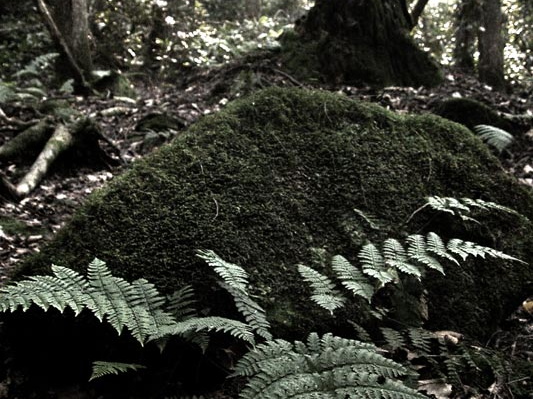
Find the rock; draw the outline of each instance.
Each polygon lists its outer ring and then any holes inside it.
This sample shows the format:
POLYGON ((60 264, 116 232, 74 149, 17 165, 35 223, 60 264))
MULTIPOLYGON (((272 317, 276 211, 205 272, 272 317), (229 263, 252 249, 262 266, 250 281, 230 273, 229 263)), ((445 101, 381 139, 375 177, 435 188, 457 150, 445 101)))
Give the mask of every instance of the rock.
MULTIPOLYGON (((479 225, 467 226, 449 216, 421 212, 405 226, 406 219, 431 195, 478 198, 509 206, 533 219, 533 199, 529 193, 504 173, 500 165, 477 137, 460 125, 434 115, 402 116, 328 92, 270 88, 228 105, 225 110, 200 120, 165 146, 134 164, 132 169, 91 196, 75 216, 40 253, 20 265, 15 277, 44 273, 53 263, 84 271, 94 256, 106 261, 115 274, 130 280, 143 277, 155 284, 166 294, 187 283, 195 286, 201 308, 210 309, 211 314, 235 316, 235 308, 219 286, 214 272, 194 254, 197 249, 212 249, 226 260, 240 265, 248 271, 257 300, 267 311, 276 337, 302 336, 312 330, 324 331, 343 328, 346 319, 362 322, 364 304, 353 304, 335 319, 309 301, 310 292, 297 272, 297 263, 307 264, 327 273, 329 266, 317 262, 317 252, 328 258, 338 253, 355 261, 358 249, 369 240, 379 242, 389 237, 402 238, 408 233, 435 231, 444 238, 458 237, 494 247, 526 261, 533 261, 532 225, 507 214, 491 214, 479 225), (353 208, 375 215, 386 228, 374 231, 358 217, 353 208)), ((524 296, 531 273, 528 265, 479 259, 456 266, 448 265, 445 277, 430 272, 424 282, 429 291, 429 328, 455 330, 484 339, 524 296)), ((413 297, 393 302, 399 320, 412 325, 421 321, 413 297)))

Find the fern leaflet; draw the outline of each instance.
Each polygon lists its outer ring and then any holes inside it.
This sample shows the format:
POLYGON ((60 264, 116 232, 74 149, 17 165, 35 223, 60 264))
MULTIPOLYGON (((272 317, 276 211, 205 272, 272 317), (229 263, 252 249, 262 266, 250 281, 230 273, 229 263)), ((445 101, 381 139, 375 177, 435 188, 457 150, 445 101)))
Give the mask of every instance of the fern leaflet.
POLYGON ((303 265, 298 265, 298 270, 305 281, 309 283, 313 292, 311 299, 320 306, 329 311, 332 315, 334 310, 338 309, 344 305, 345 299, 340 292, 335 288, 335 284, 327 277, 307 266, 303 265))
POLYGON ((332 267, 343 286, 355 295, 364 297, 369 303, 374 293, 374 289, 365 275, 360 270, 355 267, 345 258, 339 255, 333 257, 332 262, 332 267))
POLYGON ((378 279, 382 286, 383 286, 389 282, 393 281, 395 276, 386 269, 385 264, 383 257, 380 252, 374 244, 369 243, 362 248, 358 254, 358 257, 361 263, 363 268, 363 272, 369 276, 378 279))
POLYGON ((91 381, 96 379, 108 375, 116 375, 130 371, 137 371, 146 367, 138 364, 126 363, 113 362, 99 361, 94 361, 92 369, 92 374, 88 381, 91 381))

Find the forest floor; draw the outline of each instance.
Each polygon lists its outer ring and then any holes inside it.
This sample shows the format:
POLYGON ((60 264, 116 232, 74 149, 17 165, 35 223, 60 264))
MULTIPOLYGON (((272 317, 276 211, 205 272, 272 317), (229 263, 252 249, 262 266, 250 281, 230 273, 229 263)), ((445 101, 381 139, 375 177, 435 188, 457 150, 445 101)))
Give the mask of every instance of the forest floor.
MULTIPOLYGON (((83 114, 93 117, 100 126, 104 134, 120 152, 125 165, 101 170, 83 169, 59 170, 46 178, 38 188, 19 203, 0 202, 0 279, 5 281, 10 269, 23 258, 36 251, 59 230, 89 194, 125 170, 133 163, 156 147, 179 133, 178 129, 168 129, 157 132, 139 132, 139 123, 151 115, 166 114, 188 126, 204 115, 215 112, 228 102, 255 90, 272 85, 312 87, 303 84, 280 70, 272 62, 252 60, 228 65, 219 69, 193 72, 181 85, 144 82, 135 86, 139 98, 108 97, 68 98, 73 106, 83 114)), ((533 100, 530 89, 518 88, 511 94, 498 93, 479 83, 474 77, 455 71, 447 71, 444 83, 434 88, 389 87, 382 89, 359 88, 346 86, 326 87, 321 88, 338 92, 357 99, 374 102, 400 113, 427 113, 436 101, 452 97, 460 97, 476 99, 503 113, 521 115, 533 112, 533 100)), ((522 351, 530 354, 525 356, 533 360, 533 315, 518 309, 514 314, 508 315, 514 328, 499 332, 492 343, 509 351, 522 351)), ((515 145, 500 155, 503 167, 525 185, 533 188, 533 136, 533 130, 529 130, 515 145)), ((20 166, 11 164, 0 164, 0 170, 6 175, 13 178, 21 173, 20 166)), ((8 130, 0 138, 0 145, 11 136, 8 130)), ((109 145, 102 142, 102 146, 112 156, 116 157, 109 145)), ((9 115, 23 118, 23 115, 9 115)))

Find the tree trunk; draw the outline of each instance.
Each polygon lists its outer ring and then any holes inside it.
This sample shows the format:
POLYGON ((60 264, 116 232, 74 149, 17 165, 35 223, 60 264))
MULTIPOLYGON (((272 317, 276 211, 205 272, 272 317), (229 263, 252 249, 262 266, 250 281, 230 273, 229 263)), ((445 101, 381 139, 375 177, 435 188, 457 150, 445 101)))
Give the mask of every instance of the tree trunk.
POLYGON ((408 35, 412 25, 405 0, 318 0, 298 28, 303 40, 317 42, 316 52, 320 65, 320 72, 326 76, 326 80, 340 81, 356 84, 367 84, 379 86, 395 84, 411 86, 426 85, 430 86, 439 82, 440 78, 438 68, 428 55, 418 48, 408 35))
POLYGON ((483 0, 481 5, 482 27, 480 30, 478 46, 480 55, 478 65, 479 79, 499 90, 505 89, 506 85, 504 74, 504 42, 502 34, 502 29, 504 22, 501 7, 501 0, 483 0))
POLYGON ((418 0, 412 10, 411 15, 412 27, 414 28, 418 23, 418 21, 421 15, 429 0, 418 0))
POLYGON ((476 0, 460 0, 455 13, 455 46, 453 52, 454 64, 463 70, 473 72, 475 64, 473 55, 475 48, 475 43, 477 32, 479 28, 479 24, 480 12, 478 4, 476 0))
POLYGON ((58 72, 65 76, 74 78, 77 85, 82 86, 87 85, 82 80, 89 80, 93 67, 90 46, 90 33, 88 21, 88 5, 87 0, 48 0, 48 7, 43 0, 38 0, 38 4, 42 14, 45 14, 45 9, 50 11, 51 21, 47 20, 47 25, 52 35, 53 39, 57 42, 61 55, 58 65, 58 72), (58 32, 54 32, 54 24, 57 28, 58 32))

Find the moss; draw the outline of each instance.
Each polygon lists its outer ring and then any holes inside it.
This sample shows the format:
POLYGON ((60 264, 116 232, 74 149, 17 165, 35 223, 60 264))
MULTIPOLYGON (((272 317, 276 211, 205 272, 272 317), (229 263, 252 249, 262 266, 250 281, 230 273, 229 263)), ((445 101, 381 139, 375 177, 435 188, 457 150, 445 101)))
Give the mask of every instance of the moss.
POLYGON ((22 234, 20 235, 42 234, 45 232, 45 228, 39 227, 31 226, 12 217, 4 216, 0 216, 0 231, 2 231, 8 235, 22 234))
MULTIPOLYGON (((71 221, 41 253, 20 266, 17 276, 45 272, 52 262, 82 270, 95 255, 109 263, 114 273, 129 279, 144 277, 167 293, 186 283, 193 283, 202 305, 215 313, 232 315, 234 311, 216 283, 216 278, 206 265, 195 256, 195 249, 212 249, 225 259, 247 268, 260 301, 274 316, 274 331, 286 336, 312 330, 324 331, 337 328, 330 316, 310 303, 309 291, 296 271, 296 263, 312 263, 317 257, 317 247, 322 255, 342 254, 353 260, 364 238, 376 240, 426 230, 436 231, 444 237, 459 237, 480 241, 530 261, 533 257, 531 225, 523 225, 509 216, 495 216, 486 220, 486 227, 466 231, 460 223, 420 213, 407 227, 403 225, 411 213, 430 195, 482 198, 513 207, 533 218, 533 201, 529 194, 504 174, 496 160, 476 137, 464 127, 435 116, 399 116, 374 105, 355 102, 345 97, 323 92, 271 88, 231 104, 222 112, 204 118, 167 145, 134 165, 132 169, 93 195, 71 221), (386 233, 357 224, 353 207, 373 214, 389 225, 386 233)), ((530 268, 521 264, 475 261, 449 270, 445 278, 432 274, 428 276, 431 327, 454 329, 480 337, 486 337, 524 292, 530 268)), ((342 325, 345 319, 360 320, 359 306, 355 305, 335 320, 342 325)))
POLYGON ((458 123, 460 123, 472 130, 475 125, 484 124, 495 126, 507 130, 512 130, 511 124, 503 118, 498 115, 497 112, 488 106, 476 100, 468 98, 452 98, 438 102, 433 108, 433 112, 438 115, 458 123))

